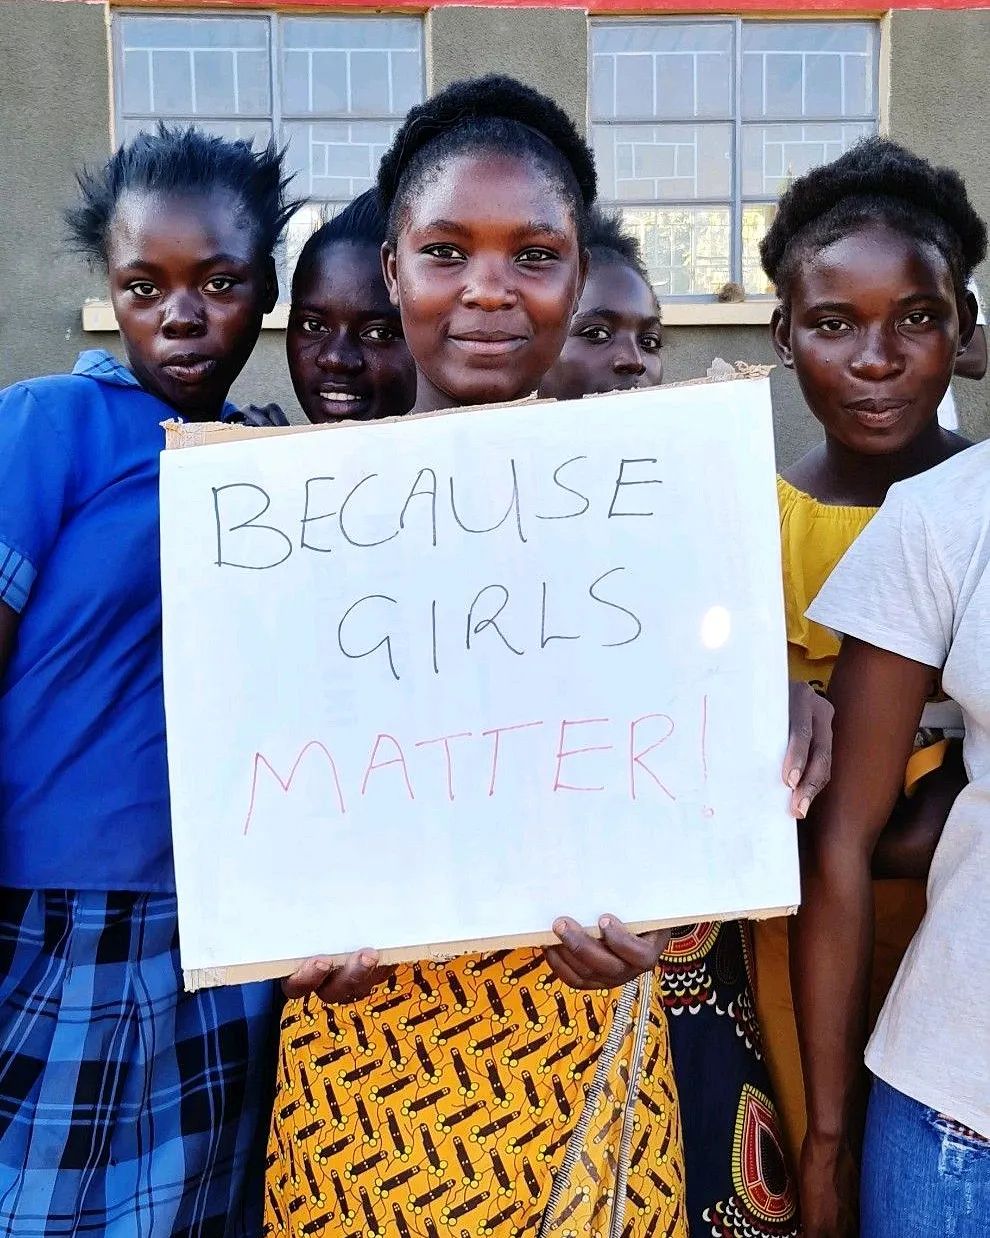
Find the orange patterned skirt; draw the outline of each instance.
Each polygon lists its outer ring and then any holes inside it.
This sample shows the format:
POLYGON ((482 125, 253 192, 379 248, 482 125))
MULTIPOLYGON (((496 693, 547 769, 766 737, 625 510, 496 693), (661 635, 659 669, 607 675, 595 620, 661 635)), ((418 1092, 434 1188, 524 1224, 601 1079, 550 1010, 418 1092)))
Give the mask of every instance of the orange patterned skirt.
POLYGON ((399 967, 387 983, 358 1004, 327 1006, 314 997, 287 1004, 282 1022, 278 1083, 267 1161, 265 1235, 422 1238, 503 1238, 592 1235, 601 1238, 687 1238, 679 1118, 659 983, 649 974, 617 991, 577 992, 555 979, 539 950, 516 950, 399 967))

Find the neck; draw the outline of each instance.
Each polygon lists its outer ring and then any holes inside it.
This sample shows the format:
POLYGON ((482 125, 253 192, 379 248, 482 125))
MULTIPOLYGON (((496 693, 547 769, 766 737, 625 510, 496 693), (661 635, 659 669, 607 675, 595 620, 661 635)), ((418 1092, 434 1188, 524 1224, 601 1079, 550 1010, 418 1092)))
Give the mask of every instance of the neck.
POLYGON ((896 483, 917 475, 945 461, 963 445, 958 437, 942 429, 934 416, 927 427, 910 443, 899 451, 883 455, 868 455, 852 450, 828 435, 816 454, 820 453, 814 472, 820 481, 821 494, 815 496, 824 500, 859 506, 878 506, 882 504, 890 487, 896 483))
POLYGON ((460 402, 437 387, 417 369, 417 381, 416 400, 411 410, 413 414, 434 412, 459 407, 460 402))

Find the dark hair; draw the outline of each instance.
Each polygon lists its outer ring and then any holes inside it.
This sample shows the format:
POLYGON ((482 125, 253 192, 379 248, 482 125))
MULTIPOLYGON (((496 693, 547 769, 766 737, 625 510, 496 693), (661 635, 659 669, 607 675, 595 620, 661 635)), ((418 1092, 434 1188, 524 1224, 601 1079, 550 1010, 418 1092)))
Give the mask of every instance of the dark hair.
POLYGON ((270 256, 288 220, 302 202, 286 200, 285 191, 292 176, 283 176, 284 152, 279 152, 271 141, 263 150, 254 151, 250 142, 225 140, 192 127, 170 127, 161 122, 154 133, 143 132, 116 151, 99 170, 81 170, 76 177, 82 202, 66 211, 65 216, 74 249, 106 265, 108 231, 119 199, 126 191, 135 190, 182 196, 209 193, 217 189, 226 190, 242 202, 244 212, 256 232, 259 252, 270 256))
POLYGON ((964 296, 967 280, 986 254, 987 234, 985 224, 971 205, 962 179, 954 169, 935 166, 889 139, 872 137, 859 143, 834 162, 812 170, 796 180, 782 196, 775 219, 760 245, 762 264, 786 309, 791 282, 802 256, 828 246, 864 224, 881 223, 937 248, 947 262, 959 297, 964 296))
POLYGON ((323 217, 319 227, 308 238, 299 255, 292 279, 292 291, 293 297, 304 279, 308 278, 321 255, 334 244, 345 243, 369 246, 379 250, 385 239, 386 219, 375 188, 361 194, 335 215, 323 217))
POLYGON ((631 268, 652 288, 652 282, 645 264, 638 239, 626 230, 621 211, 607 211, 597 206, 592 208, 589 218, 585 244, 592 253, 608 261, 618 262, 631 268))
POLYGON ((572 208, 580 239, 584 241, 587 213, 595 197, 597 182, 593 155, 571 120, 554 101, 508 76, 491 75, 455 83, 411 110, 381 162, 378 178, 379 199, 388 218, 387 237, 393 246, 396 241, 400 216, 411 195, 421 187, 441 162, 461 153, 481 150, 506 152, 532 159, 561 191, 572 208))

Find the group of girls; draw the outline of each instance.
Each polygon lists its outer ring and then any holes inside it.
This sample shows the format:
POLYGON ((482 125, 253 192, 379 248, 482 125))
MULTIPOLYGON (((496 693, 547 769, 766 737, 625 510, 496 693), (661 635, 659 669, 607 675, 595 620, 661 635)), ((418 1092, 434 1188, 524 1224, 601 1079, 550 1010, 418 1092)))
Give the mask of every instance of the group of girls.
MULTIPOLYGON (((409 1235, 785 1238, 806 1235, 854 1234, 862 1064, 874 948, 871 876, 923 877, 953 801, 965 785, 935 853, 927 912, 888 1001, 869 1056, 876 1081, 863 1163, 863 1234, 978 1233, 990 1202, 990 1108, 985 895, 987 712, 978 648, 988 504, 979 449, 938 428, 936 411, 976 321, 966 282, 985 251, 985 232, 957 176, 876 139, 792 185, 761 251, 780 298, 772 335, 783 364, 793 368, 826 439, 779 481, 791 676, 791 733, 784 770, 805 851, 805 897, 791 956, 804 1070, 797 1063, 784 930, 718 923, 635 936, 605 909, 594 937, 564 913, 552 925, 558 944, 385 969, 371 945, 339 967, 315 957, 286 982, 183 993, 178 958, 161 680, 157 474, 163 419, 284 421, 274 406, 237 410, 225 401, 278 294, 273 252, 292 209, 279 155, 185 130, 137 137, 81 183, 69 221, 79 248, 105 266, 126 360, 84 352, 72 375, 18 383, 0 396, 0 1228, 44 1236, 409 1235), (819 696, 839 653, 831 628, 855 636, 835 666, 836 746, 829 790, 830 708, 819 696), (901 481, 824 593, 812 622, 804 613, 832 568, 901 481), (944 1173, 945 1140, 967 1175, 944 1173)), ((456 84, 410 112, 382 163, 377 186, 310 237, 295 269, 286 349, 296 398, 310 421, 353 420, 659 384, 662 377, 660 312, 635 243, 595 207, 596 177, 590 150, 556 104, 508 78, 456 84)), ((897 885, 888 914, 879 898, 877 942, 897 916, 915 930, 922 905, 897 885)))

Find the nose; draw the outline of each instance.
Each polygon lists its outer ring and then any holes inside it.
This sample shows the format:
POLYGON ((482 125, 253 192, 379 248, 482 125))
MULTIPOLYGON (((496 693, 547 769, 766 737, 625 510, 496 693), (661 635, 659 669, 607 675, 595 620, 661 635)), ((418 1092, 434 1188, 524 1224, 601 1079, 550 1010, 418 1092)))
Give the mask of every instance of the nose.
POLYGON ((630 334, 616 338, 613 348, 612 369, 617 375, 638 377, 644 373, 646 368, 644 357, 638 341, 634 335, 630 334))
POLYGON ((360 372, 364 365, 363 357, 360 349, 350 340, 344 332, 339 332, 328 335, 317 355, 316 364, 322 371, 332 374, 354 374, 360 372))
POLYGON ((882 381, 902 372, 904 363, 899 337, 896 330, 888 330, 879 325, 876 329, 867 330, 861 338, 861 346, 851 361, 851 369, 857 376, 874 381, 882 381))
POLYGON ((512 264, 495 259, 487 259, 479 257, 470 262, 466 274, 466 281, 460 298, 465 306, 489 312, 512 308, 518 302, 518 293, 512 264))
POLYGON ((205 335, 207 331, 206 311, 201 298, 188 291, 180 291, 175 293, 166 300, 163 306, 161 324, 163 334, 169 339, 196 338, 205 335))

